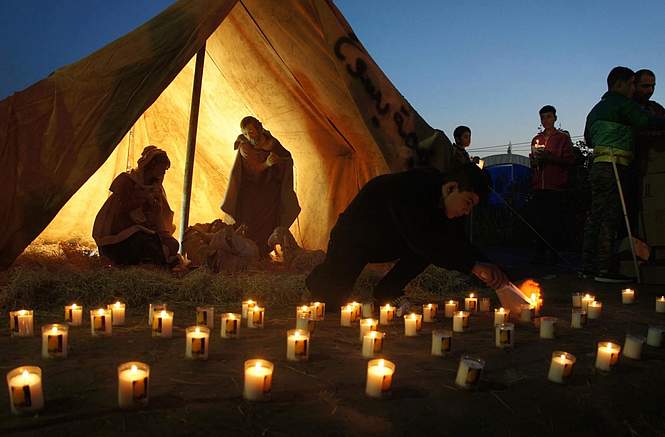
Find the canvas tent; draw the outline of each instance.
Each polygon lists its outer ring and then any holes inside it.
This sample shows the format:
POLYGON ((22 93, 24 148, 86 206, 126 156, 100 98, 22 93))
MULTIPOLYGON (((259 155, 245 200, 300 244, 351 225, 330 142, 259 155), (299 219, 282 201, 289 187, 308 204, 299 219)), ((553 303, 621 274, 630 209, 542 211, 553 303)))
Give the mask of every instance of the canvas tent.
MULTIPOLYGON (((205 48, 189 223, 207 222, 221 216, 220 207, 235 154, 232 144, 239 131, 239 119, 254 114, 292 153, 295 164, 296 189, 303 211, 291 230, 301 244, 309 248, 323 248, 336 217, 367 179, 403 167, 405 153, 434 132, 404 99, 370 57, 331 0, 180 0, 139 28, 75 63, 57 70, 48 77, 0 102, 0 267, 7 267, 38 236, 51 240, 90 237, 94 216, 108 195, 108 187, 116 175, 134 165, 144 146, 152 143, 168 151, 172 164, 164 183, 178 225, 196 52, 205 48)), ((444 166, 449 142, 445 135, 438 139, 436 165, 444 166)))

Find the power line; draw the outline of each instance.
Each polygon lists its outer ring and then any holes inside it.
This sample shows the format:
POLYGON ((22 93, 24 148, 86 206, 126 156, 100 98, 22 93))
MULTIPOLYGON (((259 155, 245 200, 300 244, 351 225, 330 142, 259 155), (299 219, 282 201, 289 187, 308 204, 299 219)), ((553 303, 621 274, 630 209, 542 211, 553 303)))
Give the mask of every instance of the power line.
MULTIPOLYGON (((504 144, 488 146, 474 147, 469 147, 467 150, 471 152, 474 151, 486 151, 494 149, 499 149, 506 148, 511 145, 513 149, 520 149, 523 147, 515 147, 518 146, 527 146, 530 150, 531 141, 523 141, 521 142, 512 143, 508 144, 504 144)), ((584 135, 578 135, 574 136, 571 136, 571 140, 578 139, 582 139, 584 135)))

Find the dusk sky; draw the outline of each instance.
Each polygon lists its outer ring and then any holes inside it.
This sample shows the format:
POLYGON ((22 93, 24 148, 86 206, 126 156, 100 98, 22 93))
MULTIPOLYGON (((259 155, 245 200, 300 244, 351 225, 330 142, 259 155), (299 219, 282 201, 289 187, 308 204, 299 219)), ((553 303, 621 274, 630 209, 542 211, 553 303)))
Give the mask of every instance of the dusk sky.
MULTIPOLYGON (((462 2, 423 0, 408 2, 393 0, 335 0, 337 4, 373 58, 419 113, 434 127, 442 128, 451 138, 455 125, 464 124, 473 130, 472 149, 514 142, 529 141, 539 127, 538 108, 549 103, 558 108, 560 125, 574 136, 582 134, 586 114, 605 91, 607 74, 614 65, 654 69, 660 84, 665 81, 665 27, 661 24, 665 13, 665 1, 645 0, 639 2, 601 1, 486 1, 462 2)), ((43 78, 56 68, 75 61, 130 31, 167 7, 171 0, 83 0, 1 0, 0 8, 0 99, 43 78)), ((665 85, 657 85, 654 100, 665 102, 665 85)), ((515 146, 513 151, 526 152, 527 146, 515 146)), ((474 154, 488 155, 487 148, 474 154)), ((504 152, 503 147, 490 152, 504 152)))

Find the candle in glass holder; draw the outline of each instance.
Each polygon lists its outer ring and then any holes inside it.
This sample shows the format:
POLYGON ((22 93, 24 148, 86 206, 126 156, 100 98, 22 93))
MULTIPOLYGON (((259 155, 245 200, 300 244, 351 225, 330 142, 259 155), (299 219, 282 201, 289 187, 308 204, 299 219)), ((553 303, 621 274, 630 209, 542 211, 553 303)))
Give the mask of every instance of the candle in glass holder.
POLYGON ((482 312, 489 312, 490 308, 490 299, 486 297, 481 297, 483 298, 479 298, 479 311, 482 312))
POLYGON ((65 322, 72 326, 81 326, 83 317, 83 308, 74 303, 71 305, 65 306, 65 322))
POLYGON ((430 303, 428 304, 424 304, 423 307, 422 321, 425 322, 435 322, 438 306, 439 305, 430 303))
POLYGON ((349 304, 349 305, 353 307, 354 312, 352 321, 354 322, 360 319, 361 318, 362 310, 362 306, 359 302, 354 301, 349 304))
POLYGON ((222 338, 238 338, 240 333, 241 320, 242 318, 241 314, 233 313, 223 313, 221 316, 221 323, 220 334, 222 338))
POLYGON ((18 310, 16 311, 10 311, 9 315, 10 321, 10 331, 12 336, 16 336, 23 337, 33 336, 33 310, 18 310))
POLYGON ((355 308, 351 305, 346 305, 341 307, 340 312, 340 325, 344 327, 351 327, 354 320, 355 312, 355 308))
POLYGON ((590 319, 596 319, 600 318, 601 313, 602 309, 602 303, 598 301, 594 301, 589 303, 588 302, 587 311, 587 318, 590 319))
POLYGON ((363 336, 362 345, 362 356, 365 358, 372 358, 376 355, 381 353, 384 343, 385 333, 376 331, 370 331, 363 336))
POLYGON ((634 303, 635 296, 635 292, 633 289, 627 288, 626 289, 622 289, 621 293, 622 299, 622 303, 625 304, 630 304, 634 303))
POLYGON ((374 303, 372 302, 363 302, 362 305, 362 318, 373 318, 374 307, 374 303))
POLYGON ((325 303, 321 302, 313 302, 309 305, 312 313, 311 316, 312 320, 319 321, 324 320, 325 314, 325 303))
POLYGON ((22 366, 9 371, 6 376, 9 393, 11 412, 16 415, 27 413, 33 413, 42 409, 44 404, 44 399, 42 385, 42 372, 40 368, 36 366, 22 366))
POLYGON ((662 296, 656 299, 656 312, 659 313, 665 313, 665 296, 662 296))
POLYGON ((495 325, 495 346, 502 349, 507 348, 514 348, 514 323, 503 323, 495 325))
POLYGON ((464 332, 468 328, 469 324, 469 312, 465 311, 459 311, 454 314, 453 321, 453 332, 464 332))
POLYGON ((582 299, 583 295, 581 293, 577 292, 572 294, 572 304, 573 308, 581 308, 582 306, 582 299))
POLYGON ((534 312, 534 316, 539 316, 542 308, 543 302, 543 300, 538 293, 532 293, 530 297, 530 301, 532 306, 533 306, 534 312))
POLYGON ((296 329, 308 331, 311 335, 314 331, 317 323, 311 318, 311 312, 310 315, 301 314, 296 317, 296 329))
POLYGON ((540 317, 540 338, 547 339, 552 339, 556 337, 556 327, 558 322, 558 318, 554 317, 540 317))
POLYGON ((458 301, 454 300, 450 300, 445 302, 444 311, 444 317, 449 318, 453 318, 455 312, 457 311, 458 307, 458 301))
POLYGON ((654 347, 662 347, 663 343, 663 339, 665 335, 665 327, 663 326, 650 325, 648 329, 647 338, 647 345, 654 347))
POLYGON ((167 310, 167 305, 164 303, 155 303, 153 304, 149 304, 148 325, 150 327, 152 326, 153 322, 154 314, 162 311, 167 310))
POLYGON ((366 391, 367 396, 374 398, 380 398, 389 396, 392 384, 392 381, 395 370, 395 364, 390 361, 382 359, 373 359, 368 362, 367 374, 366 391))
POLYGON ((627 334, 625 340, 623 351, 624 356, 632 359, 639 360, 641 357, 642 348, 645 341, 645 337, 637 335, 627 334))
POLYGON ((66 358, 68 350, 68 326, 63 324, 50 324, 42 326, 42 358, 66 358))
POLYGON ((251 359, 244 362, 244 384, 243 395, 244 399, 252 401, 263 401, 268 399, 271 391, 274 366, 271 362, 260 359, 251 359))
POLYGON ((485 361, 482 359, 464 355, 460 360, 455 383, 462 388, 469 389, 476 387, 480 381, 480 377, 485 365, 485 361))
POLYGON ((582 297, 581 302, 582 306, 581 306, 586 312, 587 310, 588 304, 594 301, 595 301, 595 296, 588 294, 586 294, 582 297))
POLYGON ((90 311, 90 318, 91 336, 108 336, 112 335, 112 314, 111 310, 101 308, 90 311))
POLYGON ((201 325, 186 327, 186 350, 185 352, 186 358, 206 360, 208 359, 210 330, 207 326, 201 325))
POLYGON ((437 356, 444 356, 450 353, 452 346, 452 331, 447 329, 440 330, 432 330, 432 339, 431 354, 437 356))
POLYGON ((126 362, 118 366, 118 403, 119 407, 125 409, 138 407, 147 405, 149 397, 150 366, 141 362, 126 362))
POLYGON ((248 309, 253 307, 258 304, 257 303, 257 302, 251 299, 247 299, 249 300, 242 301, 242 309, 241 314, 242 312, 242 318, 247 318, 248 316, 248 309))
POLYGON ((172 337, 172 333, 174 313, 171 311, 161 310, 163 311, 153 313, 152 332, 152 336, 155 337, 168 338, 172 337))
POLYGON ((548 380, 557 383, 564 383, 568 381, 572 375, 572 371, 576 361, 576 357, 566 352, 560 351, 553 352, 550 366, 548 374, 548 380))
POLYGON ((585 310, 581 308, 573 308, 571 315, 571 327, 576 329, 582 328, 586 325, 587 319, 587 314, 585 310))
POLYGON ((471 293, 469 296, 464 299, 465 305, 465 311, 469 312, 469 313, 478 311, 478 299, 479 298, 475 297, 474 293, 471 293))
POLYGON ((417 336, 422 326, 422 315, 413 313, 408 314, 410 315, 404 315, 404 320, 405 336, 417 336))
POLYGON ((264 328, 265 308, 256 305, 247 309, 247 328, 264 328))
POLYGON ((310 307, 311 306, 306 305, 296 306, 296 317, 301 317, 299 316, 305 317, 309 317, 312 315, 312 311, 310 307))
POLYGON ((494 325, 497 325, 503 323, 507 323, 509 319, 510 310, 505 309, 502 307, 498 308, 500 309, 495 309, 494 320, 494 325))
POLYGON ((522 322, 530 323, 533 321, 535 314, 535 308, 530 304, 521 304, 520 307, 520 316, 519 320, 522 322))
POLYGON ((107 309, 111 310, 112 326, 120 326, 125 324, 125 313, 126 305, 118 301, 114 304, 107 305, 107 309))
POLYGON ((376 331, 378 326, 378 320, 371 318, 365 318, 360 320, 359 327, 359 340, 362 342, 365 335, 371 331, 376 331))
POLYGON ((380 314, 379 325, 388 325, 392 323, 394 319, 395 315, 395 308, 389 304, 380 307, 380 314))
POLYGON ((196 325, 202 325, 207 326, 210 330, 214 329, 214 306, 201 306, 196 308, 196 325))
POLYGON ((310 337, 310 332, 302 330, 295 329, 287 331, 287 360, 292 361, 304 361, 308 359, 309 355, 310 337))
POLYGON ((618 361, 619 355, 621 350, 621 346, 615 343, 603 341, 598 343, 597 354, 595 365, 597 369, 605 371, 609 371, 618 361))

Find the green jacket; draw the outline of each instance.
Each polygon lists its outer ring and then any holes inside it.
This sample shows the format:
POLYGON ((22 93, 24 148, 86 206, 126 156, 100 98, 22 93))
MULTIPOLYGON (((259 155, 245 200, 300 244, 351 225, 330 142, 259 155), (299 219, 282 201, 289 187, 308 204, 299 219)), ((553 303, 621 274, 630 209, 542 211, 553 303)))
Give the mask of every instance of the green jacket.
POLYGON ((594 162, 612 162, 612 153, 617 164, 629 165, 633 159, 635 130, 658 125, 665 125, 665 119, 659 121, 641 109, 637 103, 622 95, 608 91, 594 107, 587 116, 584 136, 587 144, 594 149, 594 162))

